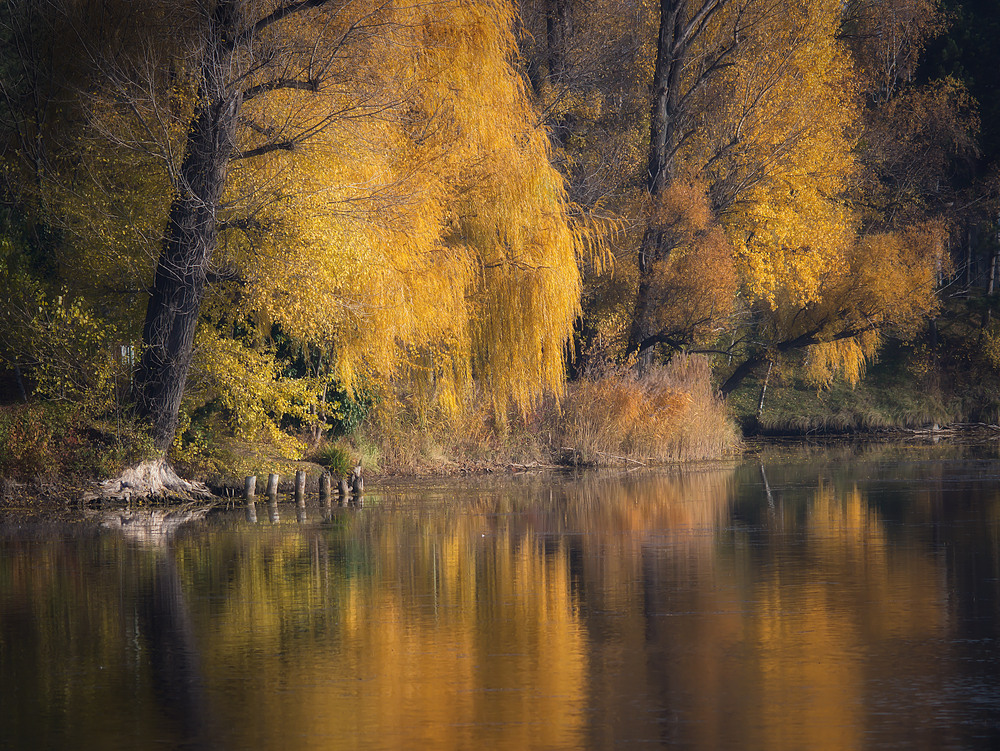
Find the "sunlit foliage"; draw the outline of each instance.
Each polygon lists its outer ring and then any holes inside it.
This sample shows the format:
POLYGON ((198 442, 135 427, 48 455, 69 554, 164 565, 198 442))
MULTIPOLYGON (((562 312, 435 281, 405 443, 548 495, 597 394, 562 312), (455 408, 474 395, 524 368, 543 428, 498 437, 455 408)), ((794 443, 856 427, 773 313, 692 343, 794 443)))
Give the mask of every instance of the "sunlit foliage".
POLYGON ((648 369, 640 376, 630 371, 615 371, 588 374, 571 385, 564 406, 565 415, 559 441, 561 445, 572 447, 577 460, 591 464, 612 465, 716 458, 733 451, 738 443, 722 402, 711 387, 709 362, 702 356, 682 356, 674 357, 667 365, 648 369))
MULTIPOLYGON (((474 374, 486 384, 502 415, 508 398, 525 407, 540 389, 559 390, 563 375, 563 345, 578 307, 580 281, 575 262, 580 240, 571 229, 561 177, 549 166, 546 133, 534 125, 536 118, 509 61, 514 51, 511 9, 502 3, 400 10, 397 21, 415 29, 416 38, 389 39, 373 53, 386 68, 375 71, 397 86, 404 104, 361 122, 345 121, 326 128, 298 152, 279 151, 234 171, 233 195, 264 190, 251 199, 265 203, 255 218, 268 231, 237 233, 224 251, 249 270, 245 306, 264 320, 276 320, 298 338, 335 343, 338 376, 349 385, 359 375, 442 379, 446 386, 436 397, 457 405, 455 392, 474 374)), ((347 111, 354 93, 336 90, 324 96, 294 95, 276 111, 298 108, 300 119, 320 119, 326 111, 347 111)), ((259 130, 270 126, 274 101, 263 110, 250 106, 259 130)))
POLYGON ((552 124, 573 189, 601 208, 612 194, 615 208, 627 217, 613 282, 601 276, 586 299, 589 346, 631 354, 659 346, 665 354, 691 348, 728 349, 738 380, 760 363, 795 349, 821 347, 809 357, 820 383, 837 373, 855 380, 877 350, 881 332, 907 334, 936 309, 934 279, 947 271, 936 189, 955 154, 970 153, 975 114, 954 81, 917 89, 913 84, 921 48, 943 26, 934 2, 919 0, 796 3, 767 0, 678 0, 659 4, 543 2, 524 1, 529 73, 552 124), (636 30, 636 43, 612 43, 618 67, 603 57, 605 37, 624 24, 636 30), (615 145, 615 155, 585 137, 602 126, 610 135, 600 142, 615 145), (601 173, 589 167, 600 153, 607 167, 601 173), (666 74, 654 80, 654 63, 666 74))
POLYGON ((282 424, 317 433, 336 407, 323 396, 338 389, 368 388, 389 424, 460 424, 473 411, 498 428, 563 392, 569 342, 575 346, 574 374, 600 361, 643 365, 695 350, 717 354, 715 379, 726 393, 756 368, 803 349, 807 381, 820 386, 860 379, 886 335, 910 337, 938 307, 936 286, 949 271, 946 248, 955 195, 947 174, 956 161, 975 156, 976 106, 954 79, 916 85, 921 50, 944 23, 934 0, 671 0, 667 1, 493 0, 416 4, 377 0, 53 1, 48 13, 25 1, 6 4, 0 16, 2 198, 15 216, 4 224, 1 273, 11 289, 0 315, 7 327, 0 358, 30 372, 40 394, 108 403, 122 398, 121 375, 139 357, 136 399, 142 405, 156 353, 142 309, 161 283, 174 271, 195 290, 183 334, 168 336, 193 362, 184 419, 211 411, 241 438, 276 437, 282 424), (186 242, 200 249, 183 269, 165 251, 186 242), (178 214, 191 219, 200 211, 195 243, 176 231, 178 214), (229 123, 202 143, 193 134, 211 116, 229 123), (192 168, 197 143, 224 147, 192 168), (186 206, 199 175, 215 186, 186 206))
MULTIPOLYGON (((396 380, 430 385, 420 391, 454 411, 474 378, 485 389, 501 422, 511 403, 523 410, 542 392, 559 392, 564 377, 565 347, 581 298, 577 263, 585 233, 573 227, 562 177, 550 165, 548 137, 512 63, 516 53, 514 7, 502 0, 424 5, 355 1, 320 3, 265 28, 231 74, 244 91, 232 162, 223 166, 226 186, 217 215, 218 243, 209 261, 195 393, 187 402, 191 411, 211 393, 236 396, 223 362, 254 362, 268 355, 241 349, 266 346, 272 324, 302 343, 321 347, 333 361, 326 371, 347 387, 396 380), (249 326, 258 333, 227 344, 223 332, 249 326)), ((171 203, 187 189, 180 171, 192 118, 200 105, 197 63, 205 39, 200 5, 156 2, 121 4, 107 0, 96 15, 79 3, 64 2, 52 27, 72 36, 81 71, 59 93, 72 111, 38 193, 67 234, 58 256, 78 295, 107 297, 111 312, 136 338, 144 291, 150 287, 171 203)), ((240 416, 281 395, 280 378, 242 407, 228 406, 239 434, 260 419, 240 416)), ((281 4, 248 1, 231 5, 248 18, 265 16, 281 4)))

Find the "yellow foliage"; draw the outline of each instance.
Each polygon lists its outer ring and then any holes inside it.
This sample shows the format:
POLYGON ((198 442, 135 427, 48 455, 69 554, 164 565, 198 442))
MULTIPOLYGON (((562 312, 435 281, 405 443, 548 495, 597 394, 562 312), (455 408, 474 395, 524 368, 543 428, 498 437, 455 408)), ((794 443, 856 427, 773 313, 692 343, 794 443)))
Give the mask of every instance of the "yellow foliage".
POLYGON ((672 250, 668 259, 654 263, 651 287, 658 304, 652 316, 657 330, 690 332, 693 339, 710 339, 725 325, 727 317, 733 312, 737 282, 732 246, 721 227, 716 221, 704 186, 693 181, 674 180, 656 199, 651 211, 650 225, 669 237, 672 250))
POLYGON ((950 273, 950 260, 946 249, 947 229, 941 221, 926 221, 896 231, 863 236, 852 250, 850 278, 842 284, 836 296, 841 307, 849 306, 855 318, 891 325, 904 335, 913 335, 928 314, 933 314, 940 305, 936 292, 938 279, 950 273))
MULTIPOLYGON (((229 164, 210 276, 232 279, 231 284, 210 280, 206 309, 213 322, 257 323, 263 332, 277 322, 284 333, 334 352, 333 374, 348 387, 363 381, 412 380, 447 409, 457 410, 473 377, 482 382, 500 417, 512 403, 523 411, 540 394, 563 387, 565 350, 581 299, 578 260, 588 254, 602 260, 598 222, 574 222, 561 175, 552 167, 547 134, 516 70, 515 7, 509 0, 485 0, 441 5, 395 4, 362 0, 294 14, 266 28, 235 64, 244 68, 246 91, 281 76, 313 75, 320 57, 330 69, 319 89, 277 88, 244 99, 234 160, 229 164)), ((65 220, 68 238, 60 260, 76 270, 80 286, 117 292, 112 302, 135 329, 162 245, 167 212, 182 184, 179 169, 196 100, 198 75, 186 42, 196 39, 203 16, 193 3, 143 2, 135 5, 107 0, 123 50, 105 66, 113 80, 79 88, 79 122, 68 128, 73 147, 44 198, 65 220)), ((246 350, 205 330, 199 344, 244 371, 267 372, 267 355, 251 364, 246 350)), ((236 396, 235 382, 203 356, 191 372, 201 390, 236 396)), ((259 424, 263 392, 244 394, 255 406, 236 418, 242 433, 259 424)), ((238 9, 250 19, 269 12, 275 4, 253 0, 238 9)), ((84 14, 77 20, 88 35, 95 20, 84 14)), ((253 376, 255 387, 278 382, 253 376)))
POLYGON ((316 405, 318 384, 307 379, 282 378, 279 365, 271 352, 249 349, 234 339, 221 337, 213 327, 204 326, 199 329, 195 344, 195 363, 185 396, 187 411, 214 400, 227 419, 237 438, 252 440, 262 437, 280 446, 293 458, 300 457, 305 447, 298 441, 282 433, 277 423, 286 416, 310 420, 310 408, 316 405))
POLYGON ((808 348, 805 369, 806 380, 818 388, 829 388, 838 374, 854 387, 863 377, 866 363, 875 357, 881 338, 877 331, 871 330, 857 336, 817 344, 808 348))
POLYGON ((996 372, 1000 372, 1000 327, 996 322, 992 322, 987 328, 983 330, 982 339, 982 351, 986 360, 996 372))
MULTIPOLYGON (((550 166, 547 137, 510 62, 515 51, 512 5, 488 1, 441 7, 405 7, 392 10, 400 31, 373 46, 366 76, 386 82, 401 99, 382 114, 325 127, 295 152, 279 151, 237 166, 231 182, 230 199, 250 196, 266 234, 232 232, 221 258, 247 270, 250 281, 244 304, 256 317, 277 321, 295 337, 334 344, 337 376, 348 386, 359 378, 426 377, 451 386, 436 391, 445 405, 458 405, 458 390, 474 375, 487 385, 498 414, 504 414, 509 400, 524 409, 541 390, 559 390, 564 375, 563 352, 579 307, 580 283, 577 260, 586 239, 573 228, 561 176, 550 166)), ((360 106, 349 88, 318 93, 282 92, 247 106, 259 129, 280 128, 290 111, 300 125, 360 106)))
POLYGON ((122 387, 128 383, 133 352, 116 340, 117 332, 80 297, 71 295, 65 288, 57 293, 46 293, 38 283, 20 271, 9 238, 0 240, 0 350, 21 367, 30 367, 36 393, 50 400, 68 400, 99 411, 117 405, 122 387))
POLYGON ((754 16, 754 29, 738 50, 738 62, 728 68, 711 99, 714 114, 680 152, 683 173, 696 175, 708 185, 734 250, 744 303, 754 311, 771 341, 790 343, 799 338, 811 345, 807 360, 808 377, 818 385, 827 385, 838 373, 854 384, 878 349, 880 329, 909 334, 937 305, 935 285, 946 264, 943 227, 928 222, 881 234, 863 234, 861 216, 848 200, 863 178, 856 142, 861 114, 861 82, 841 33, 843 5, 839 0, 820 0, 808 3, 787 3, 777 13, 771 4, 750 2, 745 11, 754 16))
POLYGON ((938 275, 948 271, 948 259, 945 247, 946 230, 940 223, 929 222, 896 232, 870 234, 861 237, 852 244, 847 255, 847 269, 839 275, 831 275, 821 288, 822 299, 805 310, 790 307, 776 317, 777 324, 786 337, 814 329, 820 342, 810 347, 807 356, 807 378, 817 386, 828 387, 835 376, 842 375, 853 385, 862 377, 866 362, 874 358, 881 340, 880 332, 890 328, 898 335, 909 336, 915 333, 928 314, 933 314, 939 306, 936 290, 938 275))
POLYGON ((735 199, 722 218, 736 248, 744 284, 752 298, 764 300, 773 308, 784 304, 798 307, 819 301, 824 280, 846 269, 846 255, 857 229, 850 212, 841 200, 856 171, 849 132, 859 113, 849 56, 838 38, 840 1, 824 0, 791 7, 789 12, 763 16, 766 31, 753 36, 740 63, 730 70, 723 115, 701 140, 706 155, 723 154, 707 168, 718 191, 735 199))

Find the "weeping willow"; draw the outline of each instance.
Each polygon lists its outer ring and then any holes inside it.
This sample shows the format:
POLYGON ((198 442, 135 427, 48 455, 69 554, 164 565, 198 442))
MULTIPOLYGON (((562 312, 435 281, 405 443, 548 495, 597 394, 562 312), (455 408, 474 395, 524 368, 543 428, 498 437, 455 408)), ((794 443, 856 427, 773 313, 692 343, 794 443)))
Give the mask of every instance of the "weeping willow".
POLYGON ((498 416, 513 404, 523 410, 541 393, 562 388, 566 345, 579 308, 581 282, 577 262, 584 238, 573 228, 562 178, 551 165, 548 140, 512 62, 516 50, 513 6, 502 0, 472 2, 395 8, 386 26, 392 30, 371 44, 364 74, 372 99, 360 102, 357 90, 339 86, 321 94, 286 92, 248 108, 255 122, 248 132, 279 128, 293 115, 296 123, 323 123, 303 147, 237 165, 229 189, 234 206, 254 205, 255 223, 267 232, 235 232, 221 250, 223 261, 246 270, 249 280, 241 305, 260 320, 275 321, 295 337, 330 346, 338 379, 349 385, 363 379, 407 379, 435 386, 423 392, 447 408, 457 409, 460 393, 474 381, 487 388, 498 416), (347 114, 327 121, 330 112, 347 114))

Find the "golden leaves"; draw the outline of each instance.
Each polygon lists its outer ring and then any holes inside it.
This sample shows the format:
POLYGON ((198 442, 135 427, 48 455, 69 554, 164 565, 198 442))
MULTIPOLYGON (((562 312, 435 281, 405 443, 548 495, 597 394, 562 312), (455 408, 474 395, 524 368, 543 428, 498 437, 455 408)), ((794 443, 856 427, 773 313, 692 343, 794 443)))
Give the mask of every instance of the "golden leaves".
POLYGON ((668 259, 655 263, 650 287, 658 303, 652 318, 658 330, 687 332, 696 340, 713 338, 725 326, 727 317, 732 313, 738 284, 733 248, 711 209, 705 186, 696 182, 678 179, 657 196, 651 212, 650 226, 669 237, 669 246, 673 248, 668 259))
MULTIPOLYGON (((501 415, 509 400, 524 408, 543 389, 559 390, 563 376, 563 349, 578 310, 580 286, 577 258, 584 238, 571 226, 562 178, 550 165, 547 140, 511 62, 515 52, 511 3, 486 1, 430 9, 420 6, 396 10, 397 20, 413 37, 404 40, 399 29, 377 58, 364 61, 369 73, 391 86, 379 116, 338 120, 315 134, 300 152, 276 151, 234 169, 230 198, 248 197, 268 231, 248 238, 233 232, 222 253, 248 271, 245 305, 256 317, 279 321, 295 338, 335 344, 337 374, 348 385, 357 377, 442 379, 455 387, 434 390, 447 404, 458 404, 454 391, 472 372, 486 383, 501 415)), ((346 88, 317 93, 276 92, 249 108, 261 129, 287 109, 306 122, 330 112, 351 112, 353 92, 346 88)))
POLYGON ((195 345, 195 366, 185 397, 189 408, 213 402, 228 419, 230 426, 238 438, 246 440, 258 439, 262 433, 271 441, 282 447, 288 455, 301 455, 303 448, 298 441, 283 434, 277 424, 286 416, 307 420, 317 399, 318 384, 307 379, 282 378, 280 365, 271 352, 248 348, 235 339, 223 337, 212 326, 202 326, 198 332, 195 345))

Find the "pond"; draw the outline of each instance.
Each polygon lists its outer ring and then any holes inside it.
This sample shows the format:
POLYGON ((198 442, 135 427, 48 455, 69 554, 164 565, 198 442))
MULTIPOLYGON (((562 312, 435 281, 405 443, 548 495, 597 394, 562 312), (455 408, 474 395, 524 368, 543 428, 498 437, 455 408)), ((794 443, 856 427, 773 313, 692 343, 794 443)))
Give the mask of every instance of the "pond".
POLYGON ((735 748, 747 749, 998 748, 1000 739, 1000 465, 995 447, 936 459, 927 452, 852 448, 674 471, 506 477, 370 488, 361 508, 255 504, 223 507, 184 525, 106 524, 113 517, 69 512, 53 522, 0 516, 0 748, 442 749, 735 748))

